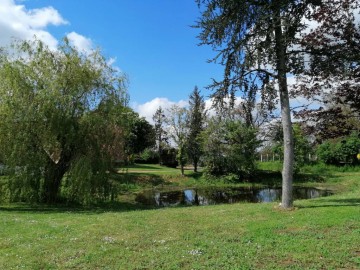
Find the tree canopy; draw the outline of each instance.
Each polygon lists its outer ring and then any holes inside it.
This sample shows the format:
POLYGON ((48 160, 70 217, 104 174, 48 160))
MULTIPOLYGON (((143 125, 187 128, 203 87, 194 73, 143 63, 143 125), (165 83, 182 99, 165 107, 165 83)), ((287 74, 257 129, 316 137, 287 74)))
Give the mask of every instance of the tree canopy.
POLYGON ((282 122, 284 147, 282 208, 292 208, 292 190, 294 159, 294 144, 287 78, 289 74, 296 75, 304 74, 314 77, 317 72, 306 72, 309 58, 316 60, 310 62, 320 68, 326 66, 331 70, 330 57, 321 58, 326 54, 331 54, 326 44, 336 45, 336 51, 333 56, 351 56, 352 52, 347 54, 340 44, 327 39, 327 32, 336 37, 352 29, 346 16, 356 4, 357 0, 336 1, 320 0, 306 0, 302 1, 286 0, 264 0, 256 1, 234 0, 196 0, 202 8, 202 15, 196 26, 202 30, 199 36, 202 45, 211 45, 217 53, 213 61, 224 65, 224 78, 220 81, 215 81, 209 86, 215 90, 213 94, 216 103, 221 105, 225 97, 229 97, 234 100, 236 90, 251 98, 251 92, 257 92, 263 102, 263 106, 271 110, 277 107, 275 102, 279 101, 282 122), (309 29, 309 22, 315 20, 318 24, 314 29, 309 29), (343 31, 338 32, 332 30, 339 23, 343 31), (332 17, 334 13, 341 15, 332 17), (317 63, 316 59, 324 60, 317 63))
POLYGON ((356 19, 356 13, 359 13, 360 4, 359 0, 335 0, 331 1, 325 1, 308 16, 308 19, 312 21, 319 26, 311 31, 304 33, 301 38, 301 44, 304 51, 308 53, 308 63, 303 68, 303 73, 298 78, 296 86, 294 90, 294 95, 300 95, 320 105, 319 108, 304 109, 298 112, 296 116, 304 120, 307 124, 309 131, 315 134, 319 142, 332 138, 349 135, 353 131, 359 131, 360 109, 360 93, 359 89, 360 67, 360 25, 356 19))
POLYGON ((155 134, 156 144, 159 156, 159 163, 162 164, 162 151, 164 147, 164 144, 167 144, 167 134, 165 130, 165 122, 166 118, 165 113, 161 106, 156 110, 156 111, 153 117, 155 134))
POLYGON ((153 126, 144 118, 139 116, 137 113, 133 113, 130 125, 130 132, 126 141, 126 147, 129 154, 139 154, 145 150, 146 148, 150 148, 155 146, 155 130, 153 126))
POLYGON ((0 61, 0 150, 4 162, 12 172, 10 181, 11 199, 30 200, 51 203, 56 202, 61 195, 84 202, 89 200, 108 196, 110 184, 107 175, 112 160, 117 158, 123 154, 123 137, 127 131, 124 125, 127 99, 125 88, 125 77, 109 66, 107 60, 97 51, 87 54, 80 52, 65 39, 56 50, 52 50, 38 40, 27 42, 15 42, 11 49, 2 51, 0 61), (60 195, 60 189, 63 185, 65 191, 60 195))
POLYGON ((187 140, 189 132, 189 129, 187 125, 188 121, 188 111, 184 108, 182 108, 176 105, 174 105, 168 109, 168 115, 165 120, 168 130, 167 134, 169 134, 169 136, 173 141, 177 148, 177 153, 176 158, 181 168, 181 173, 184 177, 184 167, 187 161, 187 155, 186 151, 188 142, 187 140))
POLYGON ((205 105, 204 98, 201 96, 197 86, 195 86, 193 91, 189 97, 189 110, 188 123, 187 123, 189 130, 188 138, 187 139, 188 143, 187 148, 188 155, 192 162, 194 167, 194 171, 197 172, 198 163, 200 159, 202 153, 201 146, 200 135, 204 128, 204 124, 206 115, 205 110, 205 105))

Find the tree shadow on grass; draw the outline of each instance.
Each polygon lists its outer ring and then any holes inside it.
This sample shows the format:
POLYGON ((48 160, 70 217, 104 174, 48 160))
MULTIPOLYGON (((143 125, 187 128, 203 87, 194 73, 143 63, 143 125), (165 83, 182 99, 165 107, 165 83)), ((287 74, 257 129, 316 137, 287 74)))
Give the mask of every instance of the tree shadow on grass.
POLYGON ((196 179, 197 180, 198 180, 203 176, 203 172, 192 172, 194 171, 187 173, 186 176, 192 178, 196 179))
POLYGON ((141 186, 152 186, 165 185, 170 183, 165 179, 165 178, 160 175, 148 173, 144 174, 145 173, 126 173, 122 174, 112 174, 111 178, 117 183, 120 184, 129 184, 141 186))
MULTIPOLYGON (((252 179, 252 182, 254 182, 271 186, 277 186, 281 185, 282 181, 282 176, 281 172, 277 171, 260 170, 255 173, 255 174, 252 179)), ((299 173, 294 175, 293 182, 296 183, 321 183, 325 182, 325 180, 324 175, 317 174, 311 173, 299 173)))
POLYGON ((7 206, 0 206, 0 212, 28 213, 45 213, 49 214, 58 213, 66 213, 93 214, 97 214, 109 212, 126 212, 144 210, 150 210, 155 209, 155 207, 138 204, 137 203, 121 202, 113 201, 115 202, 107 202, 96 204, 89 206, 67 205, 58 204, 56 205, 48 205, 38 204, 34 205, 28 204, 20 204, 18 203, 7 206))
POLYGON ((301 208, 314 208, 333 207, 348 207, 359 206, 360 208, 360 198, 355 198, 337 199, 333 199, 327 198, 326 201, 314 201, 312 205, 302 205, 298 207, 301 208))

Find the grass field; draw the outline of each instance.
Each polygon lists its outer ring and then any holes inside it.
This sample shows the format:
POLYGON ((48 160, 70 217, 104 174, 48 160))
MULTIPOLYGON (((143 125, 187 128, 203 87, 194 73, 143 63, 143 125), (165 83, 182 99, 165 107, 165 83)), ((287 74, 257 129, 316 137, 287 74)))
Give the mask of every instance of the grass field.
MULTIPOLYGON (((59 207, 32 206, 20 204, 4 205, 0 206, 0 269, 360 269, 360 172, 334 172, 326 174, 324 183, 338 189, 338 193, 333 196, 310 200, 295 201, 295 209, 291 211, 280 211, 275 203, 257 204, 242 204, 190 207, 166 208, 151 210, 143 210, 135 208, 118 208, 85 208, 79 209, 59 207)), ((146 165, 135 168, 129 168, 128 172, 145 175, 158 173, 148 170, 166 170, 146 165)))

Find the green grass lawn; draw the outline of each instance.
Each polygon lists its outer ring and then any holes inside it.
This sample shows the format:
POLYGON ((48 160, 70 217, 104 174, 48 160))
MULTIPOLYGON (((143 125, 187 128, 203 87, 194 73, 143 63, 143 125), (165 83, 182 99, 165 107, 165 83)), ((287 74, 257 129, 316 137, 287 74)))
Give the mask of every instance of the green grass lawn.
POLYGON ((145 188, 161 187, 168 186, 166 187, 193 186, 200 186, 212 184, 204 178, 201 172, 194 173, 192 169, 188 168, 185 169, 185 176, 181 176, 181 172, 179 168, 173 168, 152 164, 134 164, 128 166, 117 169, 118 174, 113 175, 115 182, 121 185, 120 188, 124 191, 131 191, 129 192, 139 191, 145 188))
POLYGON ((155 164, 132 164, 134 165, 129 165, 122 168, 119 170, 124 170, 130 173, 142 173, 144 174, 148 173, 165 174, 163 173, 174 175, 178 175, 180 174, 180 170, 176 168, 166 167, 167 166, 162 166, 155 164))
MULTIPOLYGON (((360 269, 360 172, 335 172, 330 176, 326 176, 325 182, 340 190, 335 195, 318 199, 295 201, 295 209, 291 211, 279 211, 276 203, 254 204, 245 203, 241 204, 194 207, 165 208, 153 210, 142 210, 130 207, 127 211, 107 208, 76 209, 72 208, 33 206, 20 204, 4 205, 0 207, 0 269, 360 269)), ((152 167, 142 167, 143 170, 157 170, 152 167)))
MULTIPOLYGON (((127 173, 133 175, 131 176, 142 175, 154 176, 154 175, 171 177, 175 178, 181 178, 181 172, 179 168, 174 168, 163 166, 162 166, 155 164, 135 164, 127 166, 126 166, 117 170, 121 173, 127 173)), ((202 173, 195 174, 197 173, 194 173, 192 168, 185 167, 185 175, 187 178, 197 176, 195 175, 199 175, 202 173)))

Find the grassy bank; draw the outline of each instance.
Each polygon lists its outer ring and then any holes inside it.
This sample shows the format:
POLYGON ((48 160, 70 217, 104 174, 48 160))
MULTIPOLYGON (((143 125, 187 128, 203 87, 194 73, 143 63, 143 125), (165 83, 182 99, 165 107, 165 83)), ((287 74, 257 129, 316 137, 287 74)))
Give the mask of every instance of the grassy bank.
POLYGON ((312 200, 295 201, 296 210, 283 212, 278 210, 275 203, 261 204, 242 204, 143 210, 131 208, 127 211, 107 208, 75 209, 43 207, 14 204, 0 207, 0 269, 186 269, 360 269, 360 172, 336 172, 326 177, 325 182, 341 190, 336 195, 312 200))
MULTIPOLYGON (((161 188, 168 187, 207 187, 212 186, 216 187, 257 185, 260 186, 272 186, 281 187, 281 172, 282 164, 279 162, 259 162, 257 166, 259 170, 249 179, 244 179, 244 181, 240 181, 231 176, 227 177, 211 178, 206 177, 202 172, 194 173, 190 167, 185 170, 185 176, 181 176, 180 169, 176 168, 171 168, 158 165, 148 164, 137 164, 118 169, 119 174, 115 175, 114 178, 117 183, 121 183, 121 190, 126 191, 135 192, 143 189, 157 187, 161 188)), ((335 167, 322 165, 310 166, 310 165, 303 168, 298 174, 294 176, 294 184, 298 185, 325 188, 334 189, 338 188, 338 184, 332 174, 347 172, 360 172, 360 167, 335 167)))

